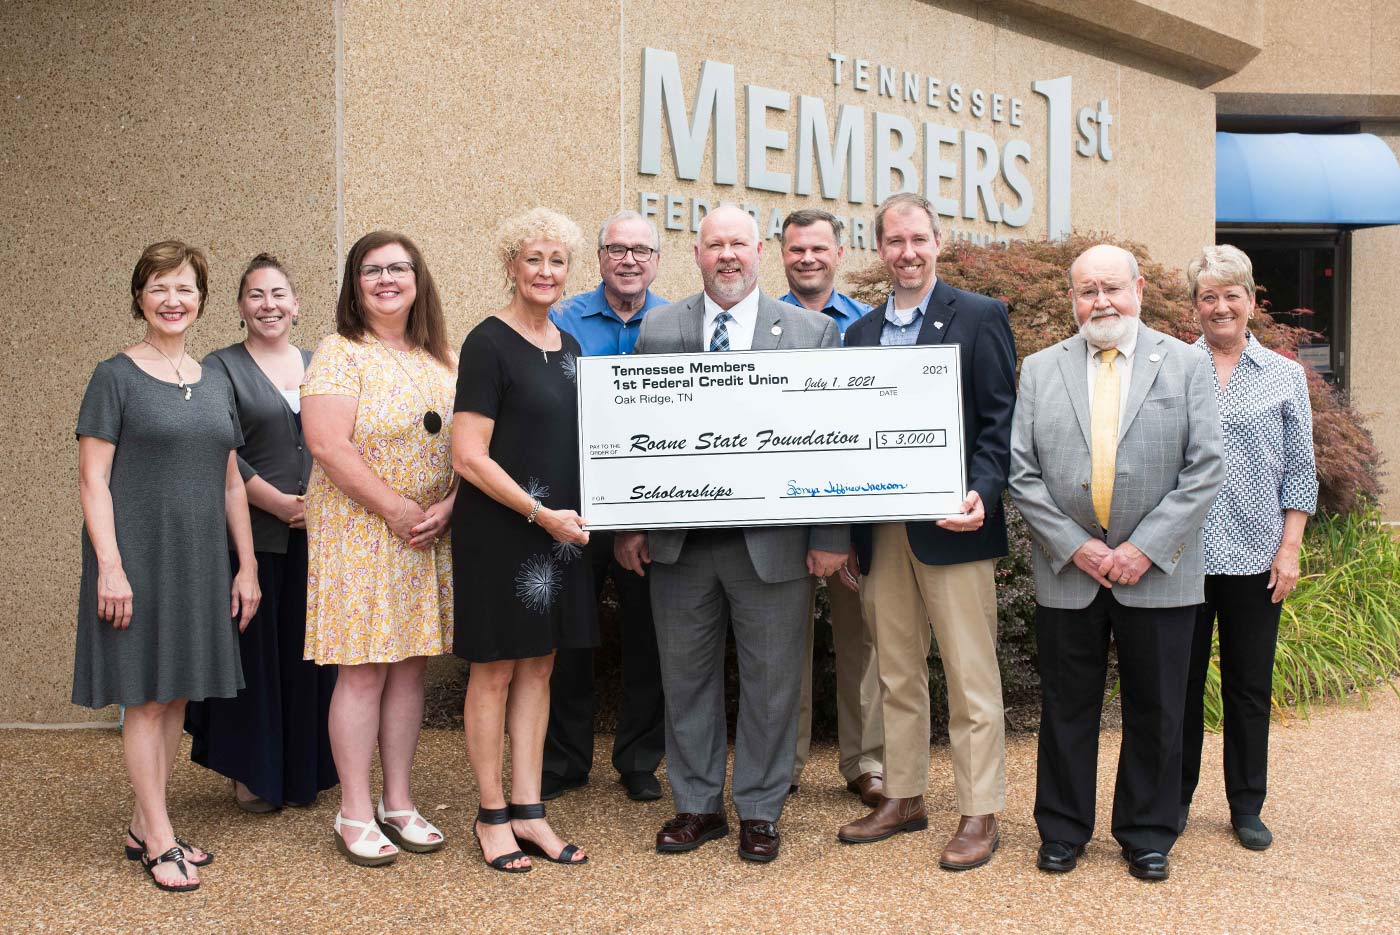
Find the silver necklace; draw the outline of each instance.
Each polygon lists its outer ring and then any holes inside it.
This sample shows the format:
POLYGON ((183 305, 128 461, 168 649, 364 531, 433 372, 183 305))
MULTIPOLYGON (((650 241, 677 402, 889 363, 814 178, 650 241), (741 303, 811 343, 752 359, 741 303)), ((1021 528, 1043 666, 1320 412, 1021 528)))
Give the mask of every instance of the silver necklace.
POLYGON ((432 435, 436 435, 441 431, 443 423, 441 415, 430 405, 426 396, 402 362, 392 350, 386 346, 375 336, 371 334, 370 336, 374 343, 386 352, 404 374, 424 404, 425 408, 421 421, 425 431, 432 435))
MULTIPOLYGON (((526 329, 517 312, 513 312, 512 317, 518 327, 517 330, 523 336, 534 346, 541 351, 543 360, 548 364, 548 359, 547 352, 543 346, 541 341, 536 340, 534 337, 527 333, 526 329)), ((547 337, 548 322, 546 323, 545 332, 547 337)))
MULTIPOLYGON (((177 363, 172 360, 153 344, 143 338, 141 343, 145 344, 154 350, 171 365, 174 372, 177 378, 178 387, 184 391, 184 399, 187 401, 191 399, 191 387, 187 385, 180 371, 177 363)), ((185 352, 183 346, 180 355, 180 362, 184 362, 185 352)))

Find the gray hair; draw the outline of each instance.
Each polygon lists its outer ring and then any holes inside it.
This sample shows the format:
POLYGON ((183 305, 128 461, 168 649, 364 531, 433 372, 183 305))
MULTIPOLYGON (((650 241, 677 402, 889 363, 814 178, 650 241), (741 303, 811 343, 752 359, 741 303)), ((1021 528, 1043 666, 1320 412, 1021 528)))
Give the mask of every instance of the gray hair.
POLYGON ((1252 263, 1243 251, 1233 245, 1222 244, 1203 247, 1202 252, 1188 264, 1186 272, 1192 300, 1196 299, 1202 279, 1218 285, 1238 285, 1247 289, 1251 298, 1256 294, 1256 285, 1252 275, 1252 263))
POLYGON ((1090 251, 1102 247, 1110 247, 1120 252, 1126 259, 1130 279, 1136 281, 1141 276, 1138 261, 1132 252, 1113 244, 1097 244, 1080 253, 1070 265, 1066 272, 1066 277, 1069 288, 1072 290, 1074 286, 1073 277, 1073 270, 1081 258, 1090 251))
MULTIPOLYGON (((751 225, 755 244, 762 243, 762 237, 758 220, 753 214, 734 204, 716 205, 715 210, 726 207, 731 207, 747 216, 751 225)), ((703 246, 702 233, 704 218, 696 232, 696 246, 703 246)), ((707 211, 705 216, 706 220, 712 212, 707 211)))
POLYGON ((622 210, 610 216, 603 221, 598 231, 598 250, 603 249, 606 244, 607 233, 612 226, 622 221, 639 220, 646 223, 651 232, 653 249, 659 253, 661 248, 659 232, 654 222, 633 210, 622 210))

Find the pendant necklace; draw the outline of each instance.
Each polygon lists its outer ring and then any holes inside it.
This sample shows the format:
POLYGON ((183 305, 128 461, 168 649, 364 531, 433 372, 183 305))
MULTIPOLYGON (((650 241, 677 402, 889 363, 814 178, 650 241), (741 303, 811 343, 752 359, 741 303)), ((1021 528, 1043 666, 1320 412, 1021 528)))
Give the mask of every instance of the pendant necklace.
POLYGON ((427 398, 408 370, 391 349, 381 343, 376 336, 370 334, 371 339, 387 353, 404 374, 424 404, 425 410, 421 420, 423 428, 431 435, 436 435, 441 431, 443 424, 441 415, 429 405, 427 398))
MULTIPOLYGON (((177 363, 172 360, 153 344, 143 338, 141 343, 145 344, 154 350, 171 365, 174 372, 177 378, 178 387, 184 391, 184 399, 187 401, 191 399, 191 388, 184 380, 177 363)), ((180 356, 180 362, 184 362, 185 354, 183 347, 180 356)))
MULTIPOLYGON (((516 312, 512 312, 512 316, 517 326, 518 332, 530 342, 534 346, 541 351, 542 357, 545 363, 549 363, 547 352, 540 342, 527 333, 523 323, 516 312)), ((547 336, 547 322, 545 330, 547 336)))

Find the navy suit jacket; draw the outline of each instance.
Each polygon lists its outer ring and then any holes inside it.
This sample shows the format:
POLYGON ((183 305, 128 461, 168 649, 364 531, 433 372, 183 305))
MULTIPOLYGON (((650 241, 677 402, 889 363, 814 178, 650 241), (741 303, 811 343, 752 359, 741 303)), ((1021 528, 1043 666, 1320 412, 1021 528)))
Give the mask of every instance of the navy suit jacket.
MULTIPOLYGON (((1001 301, 952 287, 939 279, 927 305, 917 344, 959 344, 968 487, 979 492, 987 515, 982 528, 969 533, 940 529, 933 521, 905 523, 912 551, 921 562, 931 565, 955 564, 1004 556, 1008 550, 1002 495, 1008 483, 1012 418, 1015 404, 1015 348, 1006 305, 1001 301)), ((879 346, 886 306, 881 304, 848 328, 844 342, 846 346, 879 346)), ((862 572, 869 572, 872 544, 871 525, 853 527, 852 537, 862 572)))

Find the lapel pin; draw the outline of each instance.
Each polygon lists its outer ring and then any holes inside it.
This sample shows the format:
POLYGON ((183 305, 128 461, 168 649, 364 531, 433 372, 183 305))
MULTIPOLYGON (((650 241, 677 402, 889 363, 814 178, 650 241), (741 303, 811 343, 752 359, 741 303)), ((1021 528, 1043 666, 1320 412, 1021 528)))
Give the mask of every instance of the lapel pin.
POLYGON ((943 326, 943 322, 939 321, 934 321, 934 328, 941 329, 943 326))
POLYGON ((1157 362, 1161 360, 1161 355, 1157 353, 1153 353, 1149 355, 1149 361, 1153 362, 1157 362))
POLYGON ((780 336, 782 332, 781 326, 776 324, 771 328, 771 333, 775 336, 780 336))

